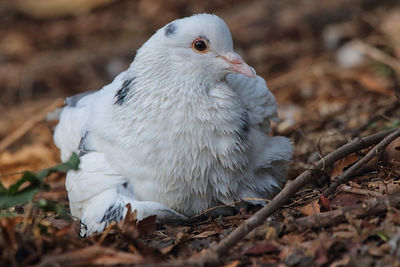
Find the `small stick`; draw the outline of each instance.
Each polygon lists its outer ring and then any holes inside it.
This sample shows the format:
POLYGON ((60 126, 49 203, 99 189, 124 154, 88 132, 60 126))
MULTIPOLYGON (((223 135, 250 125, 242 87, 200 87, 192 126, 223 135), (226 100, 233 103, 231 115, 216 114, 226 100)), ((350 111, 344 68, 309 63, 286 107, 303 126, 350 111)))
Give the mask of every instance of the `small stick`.
POLYGON ((396 194, 390 196, 377 198, 373 198, 363 201, 363 203, 354 205, 331 211, 317 214, 297 219, 292 222, 286 226, 285 232, 288 233, 298 229, 299 231, 303 231, 308 229, 312 229, 331 226, 336 225, 342 222, 346 221, 346 214, 350 214, 356 218, 360 218, 366 216, 376 214, 387 211, 391 207, 400 208, 400 194, 396 194))
POLYGON ((382 197, 383 195, 382 193, 374 191, 358 188, 354 188, 350 186, 345 185, 341 185, 343 186, 339 187, 340 191, 348 193, 356 194, 360 195, 376 197, 382 197))
POLYGON ((314 164, 310 164, 309 169, 305 171, 293 180, 288 182, 281 192, 274 197, 271 202, 261 209, 237 228, 233 231, 216 245, 205 250, 184 262, 178 262, 181 264, 193 264, 202 266, 207 265, 213 265, 218 264, 221 256, 225 254, 252 230, 263 223, 270 216, 281 207, 302 188, 314 179, 314 173, 319 173, 321 168, 332 164, 338 160, 361 149, 368 147, 379 142, 395 130, 388 130, 366 137, 357 139, 347 144, 332 152, 314 164))
POLYGON ((378 144, 372 149, 363 158, 353 165, 343 173, 343 174, 336 178, 324 192, 323 194, 326 198, 327 197, 336 189, 339 184, 347 182, 361 167, 367 163, 375 156, 381 151, 391 142, 395 139, 400 136, 400 128, 399 128, 386 137, 378 144))
POLYGON ((61 99, 56 99, 54 102, 33 116, 12 133, 4 138, 0 143, 0 153, 4 151, 5 149, 18 140, 22 137, 39 122, 45 119, 48 113, 59 107, 63 104, 63 100, 61 99))

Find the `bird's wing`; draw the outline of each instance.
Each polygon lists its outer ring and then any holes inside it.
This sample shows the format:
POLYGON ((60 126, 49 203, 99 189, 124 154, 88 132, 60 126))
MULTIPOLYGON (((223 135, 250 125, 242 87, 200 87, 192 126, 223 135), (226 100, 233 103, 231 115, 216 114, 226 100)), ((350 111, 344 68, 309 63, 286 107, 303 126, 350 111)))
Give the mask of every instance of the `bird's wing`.
POLYGON ((92 141, 93 137, 103 131, 102 127, 109 131, 112 131, 105 121, 105 117, 109 111, 108 106, 125 101, 126 93, 123 89, 126 82, 126 73, 123 72, 110 84, 95 92, 90 92, 79 94, 66 99, 66 105, 61 112, 60 119, 54 134, 55 143, 61 149, 61 158, 64 162, 69 158, 72 152, 79 154, 80 160, 79 171, 68 171, 66 183, 72 216, 80 218, 83 225, 81 235, 89 235, 95 232, 103 231, 106 226, 112 221, 120 221, 125 215, 127 210, 126 205, 130 203, 132 210, 137 210, 137 219, 142 219, 151 215, 157 215, 158 222, 174 220, 179 221, 187 218, 160 203, 148 201, 140 201, 136 199, 130 182, 112 167, 101 146, 92 141))
POLYGON ((264 79, 258 75, 253 79, 240 74, 229 74, 227 77, 227 83, 239 96, 246 108, 247 108, 250 122, 250 126, 258 128, 259 127, 268 132, 270 131, 270 121, 278 121, 277 112, 277 104, 275 98, 271 92, 270 92, 264 79))
MULTIPOLYGON (((278 121, 277 112, 277 104, 275 98, 268 88, 264 79, 259 76, 253 79, 240 74, 230 74, 227 78, 228 85, 235 90, 241 99, 248 112, 251 127, 253 128, 249 136, 249 140, 253 148, 249 157, 249 164, 246 176, 250 182, 249 188, 244 187, 238 191, 242 198, 261 198, 270 197, 277 193, 286 180, 286 175, 287 163, 290 159, 293 152, 292 146, 290 140, 282 136, 272 137, 266 135, 265 132, 270 132, 270 121, 278 121)), ((254 203, 260 203, 255 200, 254 203)))
POLYGON ((67 98, 65 102, 66 106, 62 109, 59 122, 55 130, 54 137, 54 141, 61 152, 61 160, 66 161, 74 151, 77 154, 82 153, 86 153, 88 149, 89 132, 96 129, 90 129, 93 120, 102 120, 92 110, 95 103, 102 102, 103 99, 112 97, 121 86, 125 73, 123 72, 115 78, 113 82, 97 91, 86 92, 67 98))

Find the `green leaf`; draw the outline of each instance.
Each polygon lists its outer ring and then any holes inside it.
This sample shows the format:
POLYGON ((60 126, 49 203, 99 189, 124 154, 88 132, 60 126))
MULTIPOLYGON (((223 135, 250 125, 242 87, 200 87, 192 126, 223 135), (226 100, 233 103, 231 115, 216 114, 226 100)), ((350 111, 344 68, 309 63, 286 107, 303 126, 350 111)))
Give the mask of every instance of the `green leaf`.
POLYGON ((25 171, 21 179, 17 181, 17 182, 10 186, 7 193, 10 194, 14 194, 19 191, 20 186, 26 182, 30 182, 32 186, 33 185, 40 185, 40 181, 37 176, 33 173, 28 171, 25 171))
MULTIPOLYGON (((0 209, 7 209, 13 206, 20 204, 24 204, 32 200, 36 193, 44 189, 49 189, 49 186, 43 182, 44 178, 55 172, 66 172, 70 170, 77 170, 79 163, 79 157, 74 153, 67 162, 62 163, 58 165, 41 171, 36 174, 32 172, 27 171, 23 174, 22 178, 6 189, 0 181, 0 209), (22 184, 25 186, 21 189, 22 184)), ((58 210, 61 212, 63 210, 58 210)))
POLYGON ((40 171, 37 175, 37 177, 41 180, 42 180, 46 177, 55 172, 62 172, 64 173, 70 170, 78 170, 79 163, 80 161, 78 156, 74 153, 73 153, 67 162, 62 163, 56 166, 40 171))
POLYGON ((0 180, 0 193, 3 193, 7 191, 7 190, 1 182, 0 180))
POLYGON ((39 192, 39 187, 31 186, 30 186, 15 194, 0 194, 0 209, 7 209, 16 205, 23 204, 24 204, 32 200, 36 193, 39 192))

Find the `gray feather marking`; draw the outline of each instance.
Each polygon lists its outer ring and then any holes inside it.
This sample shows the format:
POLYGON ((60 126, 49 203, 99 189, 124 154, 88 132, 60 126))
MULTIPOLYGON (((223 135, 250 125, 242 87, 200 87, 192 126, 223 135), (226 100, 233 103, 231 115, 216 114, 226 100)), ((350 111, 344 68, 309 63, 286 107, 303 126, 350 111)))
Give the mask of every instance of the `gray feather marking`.
POLYGON ((175 34, 177 28, 175 24, 174 23, 170 23, 165 29, 165 36, 167 36, 167 37, 171 35, 175 34))
POLYGON ((79 152, 78 156, 80 157, 85 155, 89 153, 95 151, 88 147, 88 136, 89 132, 87 130, 81 139, 78 148, 79 152))
POLYGON ((84 97, 91 94, 97 92, 95 91, 88 91, 90 92, 85 92, 77 94, 67 98, 66 99, 64 103, 68 106, 71 107, 76 107, 78 102, 84 97))
POLYGON ((133 77, 133 78, 125 80, 122 85, 120 89, 117 92, 115 96, 116 98, 115 104, 121 105, 125 103, 126 99, 127 98, 129 93, 132 88, 133 82, 134 84, 135 77, 133 77))
POLYGON ((100 223, 105 222, 105 227, 109 225, 109 223, 113 221, 118 222, 122 220, 124 215, 123 213, 124 209, 124 206, 120 204, 118 205, 112 205, 107 209, 102 218, 100 221, 100 223))

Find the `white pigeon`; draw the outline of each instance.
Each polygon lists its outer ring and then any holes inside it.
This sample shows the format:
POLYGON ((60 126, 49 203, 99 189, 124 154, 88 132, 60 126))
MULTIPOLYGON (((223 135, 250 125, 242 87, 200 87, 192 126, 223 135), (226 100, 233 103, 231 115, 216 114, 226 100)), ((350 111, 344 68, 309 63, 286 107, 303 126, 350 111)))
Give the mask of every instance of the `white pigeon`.
POLYGON ((286 167, 292 155, 292 144, 286 137, 269 137, 270 121, 277 120, 277 104, 265 81, 234 52, 231 34, 225 22, 219 17, 209 14, 199 14, 171 22, 156 32, 138 51, 130 67, 116 77, 112 83, 95 92, 89 92, 67 98, 54 135, 55 142, 61 151, 61 160, 66 161, 73 151, 81 156, 80 171, 68 171, 66 183, 72 215, 80 219, 86 229, 81 233, 87 235, 101 231, 112 221, 119 221, 125 216, 128 202, 139 219, 155 214, 159 223, 184 219, 216 205, 225 204, 247 198, 269 198, 278 192, 286 180, 286 167))

